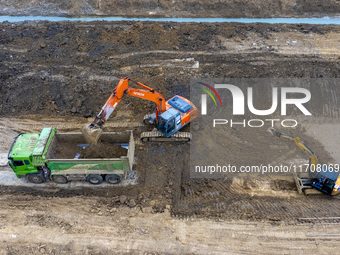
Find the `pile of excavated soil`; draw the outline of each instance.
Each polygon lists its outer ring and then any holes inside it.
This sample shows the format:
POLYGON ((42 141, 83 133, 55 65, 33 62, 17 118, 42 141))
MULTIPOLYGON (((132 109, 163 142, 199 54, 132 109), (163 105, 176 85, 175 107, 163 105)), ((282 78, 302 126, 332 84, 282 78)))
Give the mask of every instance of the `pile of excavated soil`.
POLYGON ((128 155, 127 154, 127 149, 124 148, 119 145, 112 144, 108 143, 100 143, 96 145, 91 145, 82 150, 79 158, 115 158, 128 155))

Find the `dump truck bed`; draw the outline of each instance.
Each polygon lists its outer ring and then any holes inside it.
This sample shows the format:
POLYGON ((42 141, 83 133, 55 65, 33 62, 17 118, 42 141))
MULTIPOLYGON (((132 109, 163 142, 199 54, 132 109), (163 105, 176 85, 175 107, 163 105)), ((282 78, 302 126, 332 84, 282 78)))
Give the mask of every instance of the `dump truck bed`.
POLYGON ((45 157, 47 166, 51 170, 52 174, 60 173, 65 174, 87 174, 91 173, 102 174, 113 173, 118 174, 122 174, 132 170, 135 148, 132 131, 127 131, 123 132, 109 132, 103 133, 97 146, 87 144, 81 133, 56 133, 48 149, 45 157))

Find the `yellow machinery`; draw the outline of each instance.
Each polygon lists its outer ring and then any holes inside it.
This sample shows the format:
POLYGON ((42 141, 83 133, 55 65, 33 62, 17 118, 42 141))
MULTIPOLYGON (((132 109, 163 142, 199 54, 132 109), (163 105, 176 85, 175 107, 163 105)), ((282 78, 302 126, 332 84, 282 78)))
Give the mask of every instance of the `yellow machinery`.
POLYGON ((294 137, 294 136, 277 131, 273 127, 268 130, 271 134, 278 136, 280 138, 287 139, 294 142, 298 147, 309 155, 309 161, 308 172, 309 178, 303 179, 299 178, 295 175, 297 179, 298 187, 301 190, 312 187, 328 195, 333 196, 340 193, 340 183, 339 172, 332 168, 330 168, 325 165, 318 165, 317 163, 318 159, 316 154, 298 137, 294 137))

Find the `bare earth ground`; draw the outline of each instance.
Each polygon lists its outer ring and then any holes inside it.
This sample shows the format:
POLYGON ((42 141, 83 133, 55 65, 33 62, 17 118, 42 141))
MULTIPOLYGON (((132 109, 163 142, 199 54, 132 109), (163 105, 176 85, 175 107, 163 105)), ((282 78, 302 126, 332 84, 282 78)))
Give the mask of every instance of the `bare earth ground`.
MULTIPOLYGON (((4 254, 108 254, 112 253, 141 254, 255 254, 304 254, 308 253, 319 254, 335 252, 339 247, 339 219, 302 220, 307 217, 339 217, 340 199, 323 196, 309 197, 298 195, 292 178, 278 179, 221 179, 215 180, 191 179, 188 172, 189 144, 144 145, 138 142, 136 150, 137 183, 130 185, 92 187, 88 185, 72 185, 65 187, 51 183, 40 186, 25 183, 10 185, 0 177, 0 251, 4 254)), ((33 22, 21 24, 0 23, 0 60, 1 79, 0 94, 0 153, 7 152, 15 135, 22 132, 39 132, 43 126, 52 126, 61 131, 79 131, 102 105, 119 79, 128 75, 159 90, 168 98, 176 93, 188 97, 190 79, 200 77, 249 77, 284 78, 288 77, 339 78, 339 30, 338 26, 275 25, 143 23, 125 22, 66 23, 33 22)), ((340 161, 338 147, 339 127, 334 125, 338 111, 334 110, 328 118, 295 131, 310 142, 325 160, 340 161)), ((145 113, 153 109, 152 104, 125 97, 105 127, 105 131, 133 130, 136 136, 148 129, 140 124, 145 113)), ((307 161, 306 156, 293 146, 288 144, 273 148, 271 156, 278 162, 284 162, 294 156, 294 160, 307 161), (278 150, 284 154, 276 157, 278 150)), ((237 133, 233 134, 242 141, 252 140, 261 144, 262 148, 273 146, 273 140, 237 133)), ((7 168, 1 168, 7 177, 11 170, 7 168)))
POLYGON ((1 196, 1 202, 7 209, 1 212, 1 221, 11 222, 11 225, 2 225, 0 235, 3 254, 111 254, 115 253, 120 254, 254 254, 254 250, 259 254, 307 254, 312 250, 312 254, 329 254, 339 247, 337 244, 339 236, 338 225, 313 225, 306 223, 291 225, 278 223, 243 221, 233 221, 198 219, 193 218, 181 219, 171 217, 168 212, 155 214, 143 213, 136 209, 120 208, 116 210, 109 210, 97 198, 81 197, 77 199, 71 198, 50 198, 46 201, 41 201, 41 197, 29 198, 25 195, 18 195, 16 199, 16 205, 7 201, 11 197, 1 196))
MULTIPOLYGON (((292 179, 226 180, 192 180, 185 176, 180 180, 180 164, 184 163, 182 158, 178 164, 172 165, 166 157, 160 161, 154 161, 162 152, 162 146, 138 145, 136 170, 139 174, 137 184, 123 184, 117 187, 107 186, 93 187, 76 182, 67 187, 50 183, 42 186, 26 183, 7 183, 1 174, 0 200, 0 219, 1 251, 5 254, 39 254, 43 253, 60 254, 105 254, 109 253, 143 254, 151 252, 155 254, 223 254, 228 253, 253 254, 255 247, 260 254, 304 254, 314 247, 315 253, 330 252, 338 247, 334 240, 339 240, 338 219, 314 220, 300 220, 306 217, 338 217, 340 206, 338 198, 329 198, 325 196, 307 197, 298 195, 292 179), (164 167, 159 167, 153 163, 168 164, 164 167), (178 190, 178 183, 173 186, 173 182, 179 182, 182 187, 178 190)), ((38 131, 44 126, 53 124, 62 119, 42 117, 41 121, 31 121, 31 119, 1 119, 0 124, 7 127, 1 130, 1 134, 14 135, 13 129, 20 132, 20 128, 38 131)), ((80 118, 71 118, 61 131, 73 130, 84 123, 80 118)), ((5 139, 1 151, 6 152, 11 139, 5 139)), ((109 122, 107 128, 110 129, 113 122, 109 122)), ((6 168, 2 170, 10 173, 10 169, 6 168)), ((120 128, 114 125, 115 130, 120 128)), ((171 148, 166 149, 171 153, 171 148)))

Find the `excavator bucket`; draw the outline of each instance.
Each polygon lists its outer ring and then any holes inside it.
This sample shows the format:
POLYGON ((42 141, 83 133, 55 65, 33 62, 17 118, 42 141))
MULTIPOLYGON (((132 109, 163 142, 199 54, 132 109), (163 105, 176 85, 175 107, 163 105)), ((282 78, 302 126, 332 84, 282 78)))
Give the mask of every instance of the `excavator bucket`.
POLYGON ((87 124, 82 128, 82 132, 83 136, 88 143, 93 145, 97 144, 98 141, 102 133, 103 132, 101 128, 93 127, 87 124))
POLYGON ((273 135, 275 135, 275 129, 271 127, 272 128, 268 128, 267 131, 273 135))

